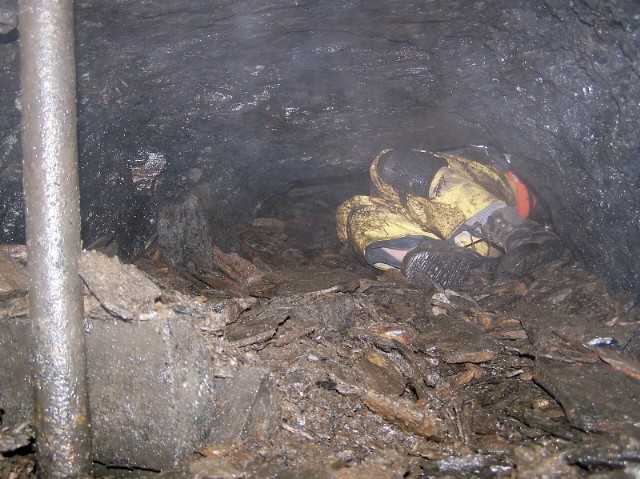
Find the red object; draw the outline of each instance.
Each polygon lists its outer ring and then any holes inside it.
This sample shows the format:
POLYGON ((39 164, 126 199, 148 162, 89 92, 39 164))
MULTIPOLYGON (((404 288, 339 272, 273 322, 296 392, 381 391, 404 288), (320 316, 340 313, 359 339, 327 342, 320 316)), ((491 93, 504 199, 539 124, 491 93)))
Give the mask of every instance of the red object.
POLYGON ((524 183, 511 171, 507 171, 506 175, 512 187, 514 193, 516 204, 516 208, 519 214, 524 217, 528 217, 531 212, 535 207, 537 200, 534 194, 530 192, 524 183))

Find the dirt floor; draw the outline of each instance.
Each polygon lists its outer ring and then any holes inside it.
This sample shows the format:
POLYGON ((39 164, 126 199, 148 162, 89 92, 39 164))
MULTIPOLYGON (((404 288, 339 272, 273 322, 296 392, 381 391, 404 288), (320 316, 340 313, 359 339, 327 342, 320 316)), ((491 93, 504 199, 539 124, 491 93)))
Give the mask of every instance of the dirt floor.
MULTIPOLYGON (((152 240, 134 261, 167 294, 176 291, 196 303, 225 307, 224 331, 202 332, 228 361, 241 361, 268 369, 275 387, 280 423, 257 425, 249 436, 201 447, 173 471, 127 471, 96 466, 97 477, 292 478, 457 478, 476 477, 535 478, 640 478, 640 311, 630 296, 610 296, 599 280, 574 261, 552 263, 524 278, 476 276, 454 291, 417 291, 398 274, 377 272, 343 249, 335 236, 334 213, 338 203, 354 192, 366 190, 365 182, 297 184, 262 203, 252 225, 238 227, 243 257, 214 249, 214 268, 195 259, 188 271, 173 268, 163 252, 152 240)), ((34 465, 27 429, 4 432, 0 479, 31 478, 34 465), (7 437, 18 438, 21 432, 27 439, 9 446, 7 437)))

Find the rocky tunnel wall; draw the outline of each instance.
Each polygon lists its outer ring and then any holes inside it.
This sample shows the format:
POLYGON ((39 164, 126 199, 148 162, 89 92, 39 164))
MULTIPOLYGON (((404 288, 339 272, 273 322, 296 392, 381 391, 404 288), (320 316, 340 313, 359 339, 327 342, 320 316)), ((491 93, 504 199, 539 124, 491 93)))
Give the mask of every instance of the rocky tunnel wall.
MULTIPOLYGON (((104 237, 118 243, 121 256, 130 255, 158 229, 159 222, 177 222, 176 208, 193 200, 200 204, 204 217, 177 225, 181 230, 198 229, 179 239, 185 245, 174 252, 181 260, 210 242, 229 250, 235 247, 234 224, 249 220, 262 201, 287 184, 314 179, 338 181, 346 175, 365 173, 371 158, 383 147, 436 149, 478 142, 491 143, 512 154, 514 168, 550 207, 555 228, 575 254, 616 289, 639 291, 640 205, 639 115, 640 111, 640 5, 636 0, 497 0, 489 1, 437 0, 411 3, 403 0, 262 0, 237 1, 173 0, 82 0, 76 2, 77 60, 81 185, 84 245, 104 237)), ((15 34, 0 35, 0 190, 0 242, 24 242, 24 218, 21 180, 19 66, 15 34)))

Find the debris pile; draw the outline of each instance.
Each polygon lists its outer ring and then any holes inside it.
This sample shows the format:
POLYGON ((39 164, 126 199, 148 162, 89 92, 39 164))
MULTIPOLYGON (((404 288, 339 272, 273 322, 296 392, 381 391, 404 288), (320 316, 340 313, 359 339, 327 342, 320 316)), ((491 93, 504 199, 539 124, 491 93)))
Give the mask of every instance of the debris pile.
MULTIPOLYGON (((93 402, 95 459, 104 466, 143 467, 135 476, 216 478, 321 477, 326 478, 463 477, 636 477, 640 471, 640 313, 629 298, 609 296, 600 281, 572 261, 552 263, 522 279, 480 272, 457 290, 416 291, 398 274, 376 272, 342 249, 334 233, 333 213, 341 198, 361 185, 312 184, 295 186, 264 203, 252 225, 238 227, 242 254, 213 247, 206 262, 194 257, 188 270, 175 267, 158 242, 150 242, 135 260, 136 268, 94 252, 84 253, 89 354, 90 390, 112 399, 93 402), (172 451, 171 461, 145 452, 149 443, 161 452, 167 443, 172 451), (113 448, 113 431, 126 438, 128 430, 139 434, 113 448), (139 417, 117 408, 142 401, 139 417)), ((0 280, 0 319, 4 335, 18 333, 7 324, 25 320, 24 286, 15 260, 0 280)), ((9 452, 24 447, 30 429, 14 422, 25 410, 2 399, 5 412, 0 438, 5 461, 0 461, 0 475, 25 456, 9 452)), ((0 355, 21 354, 0 339, 0 355)), ((116 472, 105 467, 96 474, 108 476, 116 472)))

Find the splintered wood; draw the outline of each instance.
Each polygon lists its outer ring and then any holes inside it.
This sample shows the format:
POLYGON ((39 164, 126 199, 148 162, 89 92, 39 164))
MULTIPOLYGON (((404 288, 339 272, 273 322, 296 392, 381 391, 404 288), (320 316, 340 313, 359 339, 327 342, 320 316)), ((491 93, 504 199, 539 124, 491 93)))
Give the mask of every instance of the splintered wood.
POLYGON ((365 387, 350 385, 335 379, 336 384, 335 388, 341 395, 355 397, 361 401, 374 413, 379 415, 387 421, 413 434, 433 440, 442 440, 444 431, 443 423, 435 412, 425 407, 421 408, 409 402, 393 398, 376 393, 365 387))
POLYGON ((217 247, 213 247, 212 256, 215 266, 232 280, 247 288, 261 277, 264 272, 260 271, 254 264, 242 258, 236 253, 225 253, 217 247))

